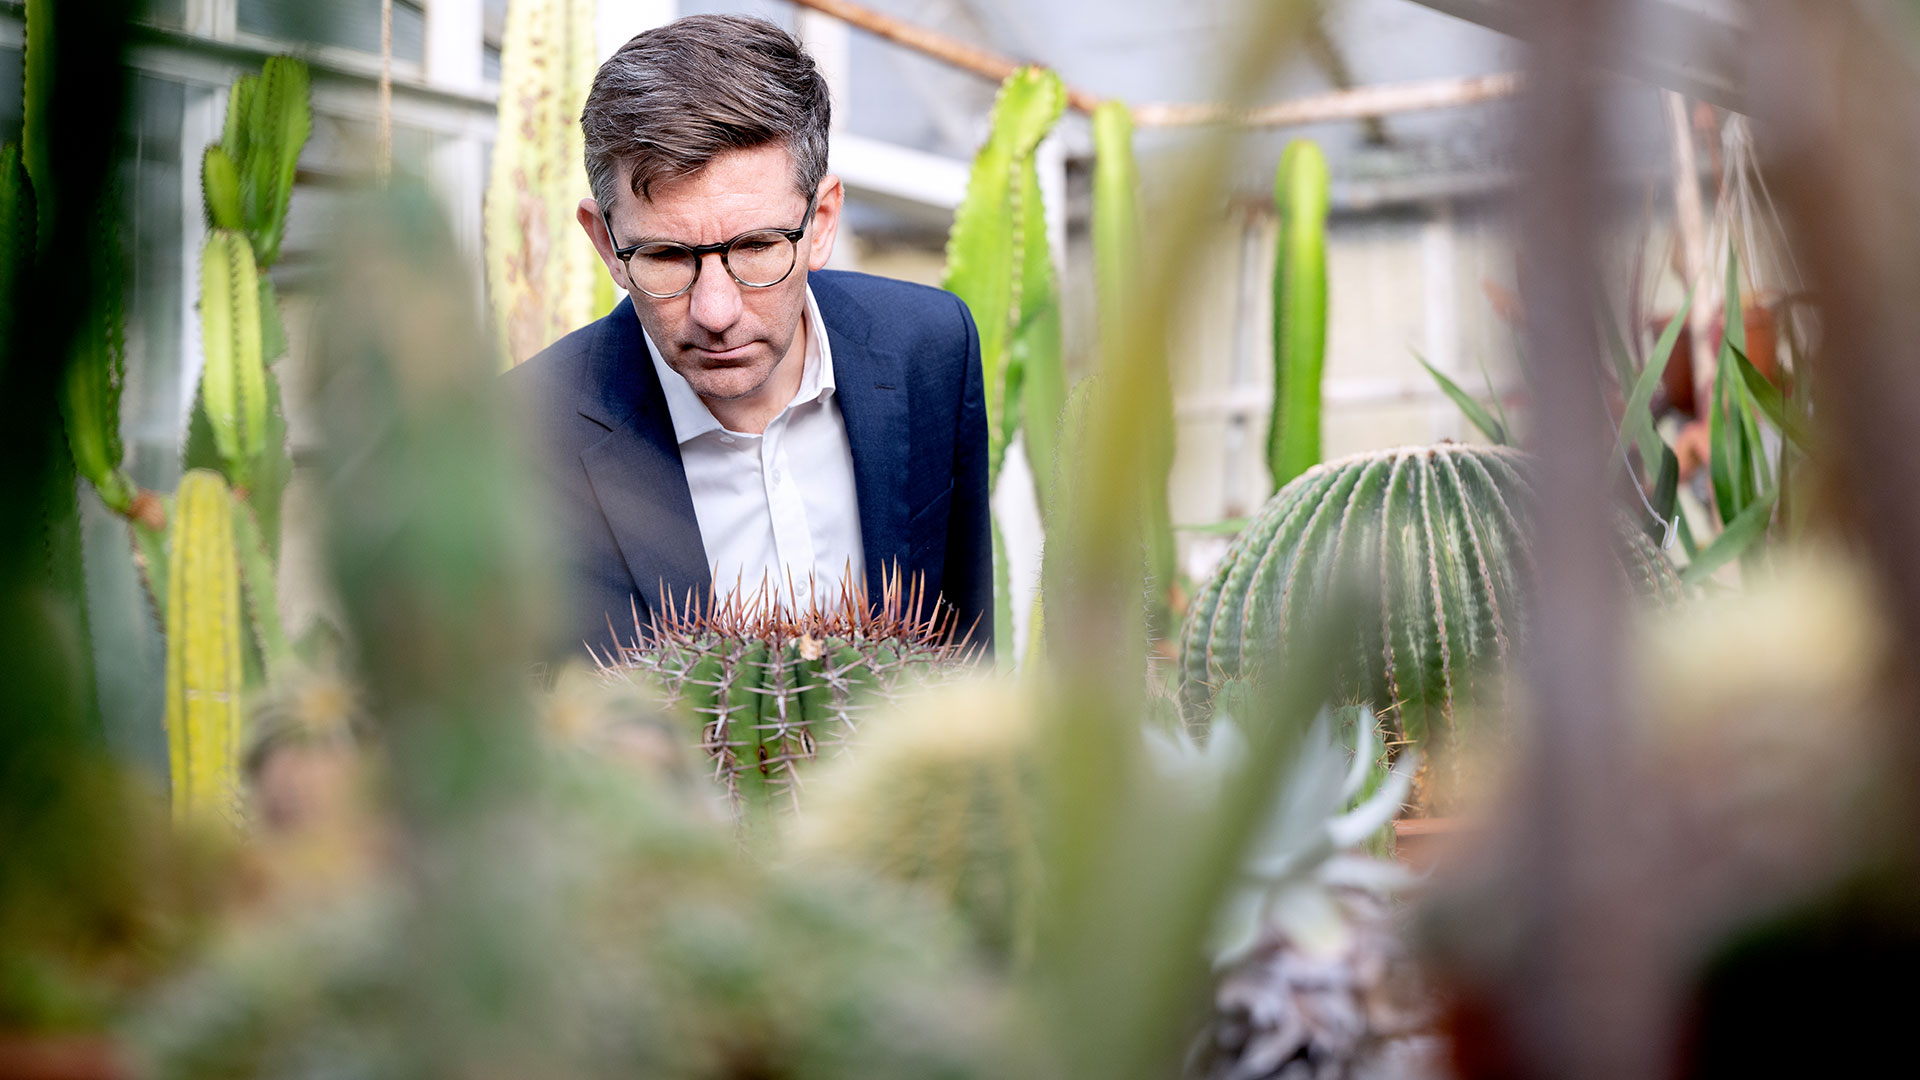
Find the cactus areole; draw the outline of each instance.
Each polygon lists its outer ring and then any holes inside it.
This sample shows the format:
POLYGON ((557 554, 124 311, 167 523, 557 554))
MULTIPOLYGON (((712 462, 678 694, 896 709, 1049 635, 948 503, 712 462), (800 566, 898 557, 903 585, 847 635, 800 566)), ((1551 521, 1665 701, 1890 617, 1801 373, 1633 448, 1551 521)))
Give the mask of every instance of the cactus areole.
MULTIPOLYGON (((1365 453, 1315 466, 1278 491, 1240 534, 1191 609, 1181 638, 1182 697, 1192 716, 1205 716, 1217 686, 1245 674, 1264 657, 1282 655, 1288 633, 1311 625, 1303 616, 1321 606, 1343 577, 1363 589, 1353 661, 1339 673, 1337 691, 1346 700, 1373 704, 1410 741, 1447 740, 1454 734, 1457 707, 1470 701, 1492 665, 1506 657, 1524 631, 1521 600, 1530 561, 1524 515, 1530 499, 1526 455, 1508 448, 1445 443, 1365 453)), ((1679 596, 1681 584, 1669 562, 1639 531, 1623 526, 1615 547, 1619 565, 1637 593, 1665 599, 1679 596)))

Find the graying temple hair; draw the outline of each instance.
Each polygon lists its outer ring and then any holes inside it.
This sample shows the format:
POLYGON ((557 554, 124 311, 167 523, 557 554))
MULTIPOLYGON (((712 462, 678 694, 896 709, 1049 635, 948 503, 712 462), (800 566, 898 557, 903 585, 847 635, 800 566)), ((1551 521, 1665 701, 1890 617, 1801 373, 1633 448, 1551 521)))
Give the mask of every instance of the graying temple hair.
POLYGON ((581 115, 587 173, 593 195, 602 207, 610 208, 623 165, 631 168, 630 188, 637 197, 650 200, 652 186, 693 175, 726 151, 784 143, 793 158, 797 188, 809 200, 826 171, 830 101, 826 84, 812 59, 791 35, 767 20, 731 15, 696 15, 682 18, 633 37, 599 68, 581 115))

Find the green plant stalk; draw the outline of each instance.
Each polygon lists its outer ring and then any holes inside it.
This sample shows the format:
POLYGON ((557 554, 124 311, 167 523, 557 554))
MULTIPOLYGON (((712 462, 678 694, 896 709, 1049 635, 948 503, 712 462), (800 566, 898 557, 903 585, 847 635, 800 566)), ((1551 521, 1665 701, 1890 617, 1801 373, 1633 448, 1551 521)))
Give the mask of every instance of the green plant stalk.
POLYGON ((1330 178, 1324 155, 1315 143, 1297 139, 1284 150, 1274 185, 1280 220, 1279 245, 1274 276, 1274 328, 1275 397, 1269 432, 1269 465, 1276 490, 1321 460, 1321 382, 1325 356, 1327 313, 1326 225, 1330 204, 1330 178))
POLYGON ((247 621, 252 643, 258 650, 268 676, 273 675, 292 655, 292 648, 285 634, 278 606, 275 562, 267 548, 251 503, 238 500, 233 512, 235 548, 245 596, 247 621))
POLYGON ((207 145, 203 156, 202 177, 203 209, 208 228, 242 231, 246 228, 243 191, 239 170, 233 158, 222 145, 217 143, 207 145))
POLYGON ((1019 372, 1019 408, 1006 410, 1007 419, 1017 415, 1038 503, 1044 515, 1053 512, 1055 461, 1061 417, 1068 391, 1063 352, 1059 291, 1049 245, 1043 201, 1035 162, 1030 158, 1023 164, 1019 198, 1016 202, 1017 227, 1021 238, 1018 294, 1021 306, 1010 349, 1009 370, 1019 372))
POLYGON ((75 343, 75 355, 66 372, 60 406, 76 471, 94 487, 105 506, 124 517, 130 510, 137 490, 122 469, 124 454, 120 432, 120 401, 125 372, 124 313, 117 245, 104 229, 106 240, 102 248, 93 308, 75 343))
MULTIPOLYGON (((967 190, 950 229, 941 286, 960 296, 972 312, 979 332, 989 432, 989 485, 995 485, 1008 441, 1017 424, 1021 375, 1013 354, 1013 342, 1033 301, 1023 296, 1028 258, 1026 211, 1039 216, 1038 199, 1022 195, 1038 186, 1032 157, 1042 139, 1057 121, 1065 105, 1065 90, 1056 74, 1029 66, 1006 78, 995 100, 989 137, 973 160, 967 190)), ((1044 224, 1037 233, 1044 240, 1044 224)))
MULTIPOLYGON (((1137 300, 1141 250, 1137 171, 1134 157, 1131 112, 1123 102, 1103 101, 1092 114, 1095 155, 1093 183, 1093 242, 1102 354, 1110 352, 1127 326, 1126 313, 1137 300)), ((1146 455, 1144 504, 1150 616, 1156 632, 1165 632, 1171 621, 1169 601, 1176 574, 1176 552, 1168 496, 1174 453, 1171 377, 1156 399, 1159 414, 1150 429, 1156 436, 1146 455)))
POLYGON ((168 579, 166 723, 169 745, 173 813, 177 822, 219 817, 237 825, 242 820, 238 765, 242 744, 242 656, 241 587, 235 552, 232 498, 224 478, 211 470, 193 470, 183 476, 176 498, 168 579))

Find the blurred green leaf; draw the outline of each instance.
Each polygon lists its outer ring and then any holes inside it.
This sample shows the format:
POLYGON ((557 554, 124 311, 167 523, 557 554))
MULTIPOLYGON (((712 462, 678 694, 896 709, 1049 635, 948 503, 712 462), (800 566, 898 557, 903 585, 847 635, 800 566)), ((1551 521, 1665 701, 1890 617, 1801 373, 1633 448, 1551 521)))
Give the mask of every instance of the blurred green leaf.
POLYGON ((1746 393, 1767 420, 1795 447, 1804 451, 1807 446, 1807 435, 1804 422, 1779 388, 1759 372, 1741 348, 1729 346, 1728 351, 1740 375, 1746 393))
POLYGON ((1416 350, 1414 354, 1419 363, 1425 368, 1446 395, 1451 399, 1470 422, 1497 445, 1511 445, 1506 427, 1497 420, 1477 401, 1448 377, 1432 365, 1416 350))
POLYGON ((1778 493, 1770 490, 1750 504, 1703 550, 1682 570, 1681 579, 1684 584, 1698 585, 1725 564, 1743 556, 1766 532, 1778 493))
POLYGON ((1173 527, 1178 531, 1202 535, 1235 535, 1244 530, 1250 521, 1248 517, 1239 517, 1211 523, 1180 525, 1173 527))
POLYGON ((1624 457, 1625 447, 1632 446, 1639 450, 1643 464, 1651 471, 1656 470, 1662 444, 1654 428, 1651 406, 1652 396, 1661 385, 1664 373, 1681 332, 1685 328, 1694 296, 1690 288, 1679 311, 1662 332, 1638 377, 1631 382, 1631 391, 1624 408, 1617 457, 1624 457))

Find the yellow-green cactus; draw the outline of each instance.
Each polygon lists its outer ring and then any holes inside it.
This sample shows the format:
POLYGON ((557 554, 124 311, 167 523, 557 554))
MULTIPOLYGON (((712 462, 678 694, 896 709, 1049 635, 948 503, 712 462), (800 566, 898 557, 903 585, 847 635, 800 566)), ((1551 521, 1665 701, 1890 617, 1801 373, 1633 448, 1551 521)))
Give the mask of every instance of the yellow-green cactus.
POLYGON ((894 715, 876 718, 869 734, 812 780, 803 812, 796 820, 795 851, 803 858, 839 861, 930 890, 966 918, 983 946, 1004 958, 1023 960, 1032 948, 1036 910, 1042 896, 1042 871, 1036 821, 1038 808, 1035 728, 1030 708, 1013 685, 996 682, 955 684, 907 701, 894 715))
POLYGON ((1065 90, 1057 74, 1028 66, 1007 77, 996 98, 990 135, 974 159, 966 194, 951 228, 942 285, 965 300, 978 326, 988 415, 990 484, 995 480, 1007 446, 1024 420, 1030 459, 1045 508, 1053 475, 1052 449, 1066 390, 1061 358, 1058 293, 1046 244, 1046 229, 1034 157, 1039 144, 1057 121, 1065 104, 1065 90))
POLYGON ((266 445, 268 401, 262 345, 259 278, 250 241, 236 231, 213 230, 203 251, 200 313, 205 361, 201 386, 202 401, 219 453, 236 485, 245 487, 255 461, 266 445))
POLYGON ((169 745, 173 812, 177 822, 216 816, 238 824, 242 816, 237 773, 242 744, 242 650, 241 590, 235 551, 232 496, 222 476, 211 470, 191 470, 183 477, 176 498, 169 571, 166 725, 169 745))
POLYGON ((585 172, 583 137, 578 119, 595 70, 594 0, 518 0, 509 6, 503 43, 498 128, 484 210, 487 273, 496 329, 506 367, 521 362, 557 338, 603 314, 614 302, 611 279, 577 231, 575 208, 589 190, 585 172))
POLYGON ((1330 180, 1326 158, 1316 143, 1300 139, 1286 146, 1275 178, 1275 197, 1281 225, 1273 283, 1274 302, 1273 331, 1275 394, 1269 430, 1268 459, 1275 487, 1281 487, 1321 460, 1321 382, 1325 351, 1328 300, 1326 226, 1330 203, 1330 180))

